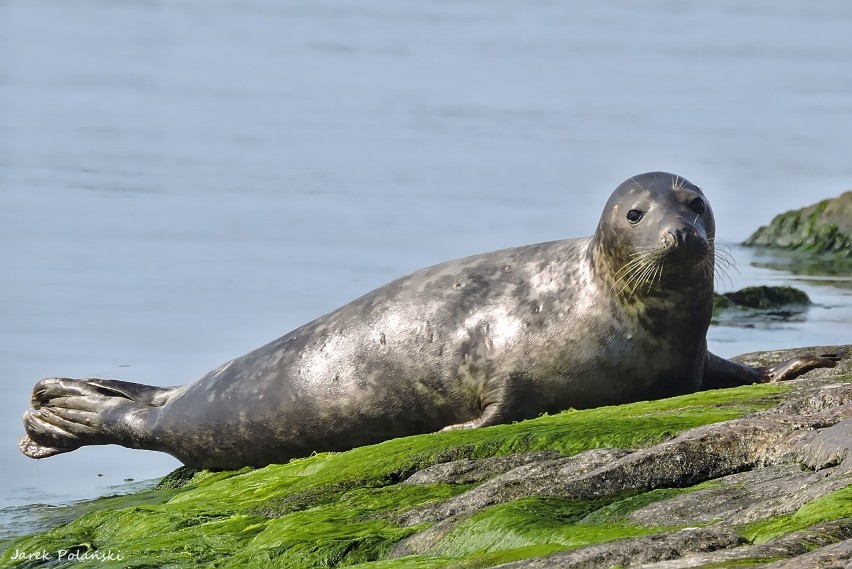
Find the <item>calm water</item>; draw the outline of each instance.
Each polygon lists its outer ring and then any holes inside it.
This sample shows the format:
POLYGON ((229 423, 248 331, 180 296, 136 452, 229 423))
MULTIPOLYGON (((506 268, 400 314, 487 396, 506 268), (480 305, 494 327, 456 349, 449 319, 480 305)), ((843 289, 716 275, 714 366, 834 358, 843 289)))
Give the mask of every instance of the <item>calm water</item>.
MULTIPOLYGON (((178 465, 168 456, 109 447, 91 448, 36 463, 20 455, 16 446, 32 383, 45 375, 100 376, 169 386, 187 381, 401 274, 443 260, 496 248, 591 233, 611 190, 629 175, 658 168, 678 172, 706 189, 716 212, 720 240, 736 243, 775 214, 852 188, 849 134, 852 130, 852 4, 841 0, 820 2, 656 1, 634 4, 480 1, 349 2, 344 0, 143 2, 0 0, 0 431, 0 536, 22 527, 16 505, 65 502, 112 491, 126 479, 154 479, 178 465)), ((722 355, 789 345, 852 342, 849 289, 803 284, 819 304, 798 322, 747 328, 713 328, 710 348, 722 355)), ((791 282, 789 274, 749 266, 751 253, 735 250, 741 274, 732 273, 733 285, 791 282)))

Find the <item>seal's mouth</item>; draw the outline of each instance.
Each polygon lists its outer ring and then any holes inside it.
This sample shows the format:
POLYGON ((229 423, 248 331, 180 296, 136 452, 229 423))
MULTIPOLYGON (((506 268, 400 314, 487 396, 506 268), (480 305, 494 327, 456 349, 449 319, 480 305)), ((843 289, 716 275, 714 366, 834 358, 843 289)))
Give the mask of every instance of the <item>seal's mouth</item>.
POLYGON ((630 297, 637 293, 646 293, 658 286, 670 287, 672 279, 684 279, 690 284, 695 282, 696 277, 713 282, 715 254, 712 243, 698 236, 692 237, 666 233, 657 246, 634 250, 625 264, 615 273, 613 287, 620 296, 630 297))
POLYGON ((712 248, 707 239, 700 235, 692 228, 677 229, 669 230, 663 235, 659 255, 668 265, 682 269, 689 268, 701 263, 709 256, 712 256, 712 248))

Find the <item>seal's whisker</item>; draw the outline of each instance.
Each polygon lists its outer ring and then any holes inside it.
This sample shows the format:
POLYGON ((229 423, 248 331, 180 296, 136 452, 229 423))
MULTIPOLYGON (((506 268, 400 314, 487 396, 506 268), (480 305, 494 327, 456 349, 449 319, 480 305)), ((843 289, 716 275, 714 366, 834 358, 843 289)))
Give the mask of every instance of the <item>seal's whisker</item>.
POLYGON ((625 267, 631 264, 641 260, 649 256, 657 256, 657 252, 660 250, 658 245, 654 245, 637 249, 629 254, 630 260, 624 265, 625 267))
POLYGON ((641 258, 648 255, 654 254, 658 247, 656 246, 647 246, 649 247, 638 248, 634 251, 630 253, 629 257, 631 261, 641 258))
POLYGON ((664 268, 664 263, 658 263, 657 266, 657 272, 655 276, 655 284, 659 283, 661 281, 662 275, 664 268))
POLYGON ((619 278, 615 280, 614 286, 620 286, 618 293, 621 297, 629 288, 628 296, 632 296, 635 290, 631 285, 635 279, 637 274, 641 271, 644 265, 642 263, 631 266, 629 271, 624 272, 619 278))
POLYGON ((627 263, 615 273, 613 278, 616 282, 629 275, 634 271, 645 265, 648 261, 648 255, 634 259, 627 263))
POLYGON ((647 284, 646 290, 649 290, 658 283, 662 275, 663 267, 664 263, 659 261, 654 263, 653 269, 649 276, 647 284))
POLYGON ((717 254, 715 257, 716 263, 726 269, 733 269, 739 273, 739 269, 737 267, 735 262, 732 258, 728 258, 722 255, 717 254))
POLYGON ((701 265, 704 273, 705 277, 713 277, 715 274, 716 267, 712 257, 708 257, 703 260, 701 265))
POLYGON ((636 268, 646 264, 648 255, 644 255, 632 260, 627 263, 620 269, 616 272, 614 276, 615 280, 619 280, 623 276, 629 273, 636 268))
MULTIPOLYGON (((612 286, 612 290, 616 291, 619 296, 623 295, 627 288, 627 283, 625 278, 620 278, 614 281, 612 286)), ((629 275, 624 275, 627 276, 629 275)))
POLYGON ((728 286, 733 287, 733 281, 724 266, 717 265, 714 274, 714 284, 718 290, 720 284, 724 285, 727 283, 728 286))
POLYGON ((702 260, 701 265, 702 272, 705 278, 711 279, 715 279, 715 265, 710 256, 702 260))
POLYGON ((733 264, 735 263, 734 257, 728 248, 723 246, 714 246, 714 252, 718 257, 723 258, 729 262, 733 264))
POLYGON ((625 281, 625 289, 630 287, 630 296, 642 285, 647 282, 649 274, 653 271, 658 262, 654 257, 648 258, 646 263, 636 268, 625 281))
POLYGON ((645 267, 641 274, 638 282, 637 283, 637 287, 644 286, 646 292, 650 289, 652 282, 651 277, 655 271, 657 264, 653 263, 645 267))
POLYGON ((714 285, 717 289, 727 284, 728 286, 733 287, 733 280, 730 275, 729 270, 734 269, 739 275, 740 273, 729 247, 722 245, 716 245, 712 239, 710 245, 714 245, 712 261, 715 261, 714 280, 714 285))
POLYGON ((733 268, 739 272, 736 268, 736 262, 731 251, 729 246, 717 244, 714 238, 709 240, 709 242, 713 250, 715 256, 716 262, 723 265, 727 268, 733 268))
POLYGON ((616 275, 616 281, 621 281, 626 284, 630 283, 643 268, 650 262, 648 256, 646 255, 627 264, 616 275))

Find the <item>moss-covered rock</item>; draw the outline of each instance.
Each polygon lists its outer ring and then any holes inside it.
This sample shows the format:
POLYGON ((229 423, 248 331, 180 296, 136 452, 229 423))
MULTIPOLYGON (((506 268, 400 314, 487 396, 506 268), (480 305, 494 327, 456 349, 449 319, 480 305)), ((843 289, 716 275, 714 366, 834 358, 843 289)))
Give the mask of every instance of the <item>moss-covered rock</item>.
POLYGON ((825 200, 804 208, 783 213, 775 217, 768 226, 761 227, 743 242, 748 246, 765 246, 805 250, 817 253, 835 253, 852 257, 852 190, 836 198, 825 200))
MULTIPOLYGON (((487 567, 510 563, 560 567, 623 564, 726 552, 735 559, 797 556, 795 546, 818 535, 827 548, 852 529, 852 494, 852 460, 848 452, 852 412, 852 366, 846 358, 833 370, 817 369, 800 381, 710 391, 657 401, 562 413, 509 425, 404 438, 337 454, 325 454, 259 469, 194 473, 183 488, 159 489, 90 503, 90 511, 68 523, 11 543, 0 560, 3 567, 327 567, 402 568, 487 567)), ((173 477, 179 484, 191 474, 185 470, 173 477)), ((849 346, 817 349, 839 353, 849 346)))
POLYGON ((722 326, 751 327, 779 322, 802 321, 811 303, 807 293, 797 288, 786 286, 756 286, 722 294, 714 293, 713 315, 712 324, 722 326))
POLYGON ((794 305, 801 306, 807 306, 811 304, 810 299, 805 291, 789 286, 756 286, 747 287, 737 291, 714 295, 714 311, 730 308, 770 309, 794 305))

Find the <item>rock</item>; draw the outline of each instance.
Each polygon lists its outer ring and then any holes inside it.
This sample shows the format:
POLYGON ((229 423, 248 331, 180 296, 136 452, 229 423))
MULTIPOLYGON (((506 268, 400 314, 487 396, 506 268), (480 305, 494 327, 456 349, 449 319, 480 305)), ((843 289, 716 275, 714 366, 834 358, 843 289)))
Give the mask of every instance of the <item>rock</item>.
POLYGON ((682 530, 588 547, 573 551, 555 554, 541 558, 516 562, 499 566, 502 569, 594 569, 603 567, 626 566, 634 566, 655 561, 680 558, 687 553, 691 553, 732 548, 743 544, 745 540, 734 532, 712 527, 708 528, 688 528, 682 530))
POLYGON ((852 256, 852 190, 836 198, 825 200, 799 210, 788 211, 775 217, 769 225, 761 227, 743 242, 748 246, 765 246, 805 250, 818 253, 827 252, 852 256))
POLYGON ((488 458, 479 460, 464 459, 438 464, 419 471, 401 483, 404 484, 427 485, 432 484, 466 484, 483 481, 522 465, 552 461, 562 456, 558 452, 544 451, 488 458))
POLYGON ((816 470, 839 466, 846 472, 852 471, 852 424, 852 420, 845 420, 838 424, 828 428, 820 430, 805 437, 797 444, 798 450, 796 454, 796 460, 804 467, 816 470))
POLYGON ((852 539, 848 539, 842 542, 826 546, 816 550, 808 552, 794 558, 775 562, 764 566, 767 569, 830 569, 834 568, 841 569, 848 568, 851 561, 852 563, 852 539))
MULTIPOLYGON (((826 429, 852 417, 852 383, 827 388, 834 390, 839 404, 819 413, 803 415, 767 414, 708 425, 687 431, 667 442, 634 452, 612 449, 589 451, 568 459, 533 463, 510 471, 445 502, 408 513, 400 518, 402 525, 413 525, 428 521, 440 521, 478 511, 486 507, 529 496, 559 497, 574 500, 600 500, 637 492, 646 492, 658 488, 682 488, 767 465, 782 464, 809 452, 819 439, 821 454, 832 456, 832 461, 823 464, 840 464, 839 456, 845 457, 850 442, 840 436, 826 434, 826 429)), ((789 484, 783 485, 781 476, 775 476, 764 493, 755 493, 756 487, 744 488, 738 502, 730 502, 731 494, 722 496, 726 508, 736 504, 738 510, 756 503, 767 504, 767 499, 773 496, 782 502, 777 513, 789 511, 851 482, 845 477, 846 467, 833 473, 840 476, 841 483, 825 482, 825 476, 791 475, 786 477, 789 484), (800 486, 816 489, 803 500, 788 502, 791 492, 800 486)), ((690 520, 668 520, 658 525, 676 525, 708 522, 719 518, 715 516, 705 520, 699 513, 690 520)), ((775 473, 759 469, 759 474, 764 477, 775 473)), ((733 511, 739 519, 746 521, 741 512, 733 511)), ((711 493, 720 494, 715 487, 711 493)))
POLYGON ((762 568, 817 569, 825 569, 833 567, 844 569, 849 558, 852 533, 852 517, 815 525, 809 529, 795 532, 763 544, 742 546, 705 553, 691 554, 678 559, 653 563, 644 563, 633 566, 643 569, 682 569, 694 567, 712 567, 737 566, 736 561, 746 566, 754 566, 762 561, 768 562, 780 558, 793 558, 774 563, 757 565, 762 568))
POLYGON ((761 309, 777 308, 792 305, 807 306, 811 304, 810 299, 804 291, 790 286, 757 286, 744 288, 738 291, 714 295, 714 309, 718 309, 735 307, 761 309))
POLYGON ((594 449, 569 458, 535 460, 496 477, 466 493, 440 504, 410 511, 396 519, 402 526, 412 526, 432 521, 440 521, 436 525, 405 540, 394 548, 394 555, 398 557, 427 552, 451 532, 469 514, 493 505, 510 501, 522 497, 544 493, 556 480, 566 477, 580 476, 627 454, 623 449, 594 449))
POLYGON ((714 293, 712 325, 747 327, 781 321, 802 321, 808 308, 812 303, 807 294, 799 289, 787 286, 756 286, 722 294, 714 293))
POLYGON ((404 526, 416 525, 428 521, 439 521, 456 515, 480 510, 485 507, 517 499, 526 496, 549 494, 551 488, 561 479, 580 477, 591 471, 596 471, 603 466, 611 464, 630 452, 620 449, 594 449, 571 457, 552 460, 541 460, 516 468, 442 504, 411 511, 397 519, 404 526))
POLYGON ((629 513, 628 519, 638 524, 648 526, 687 526, 691 524, 708 524, 721 520, 735 520, 737 524, 746 524, 794 512, 806 504, 843 488, 850 483, 845 469, 816 472, 805 470, 798 464, 785 464, 751 470, 722 477, 706 487, 653 503, 629 513))
MULTIPOLYGON (((762 367, 796 357, 812 354, 823 355, 837 355, 840 360, 836 368, 825 368, 814 370, 808 373, 807 377, 812 379, 846 375, 852 374, 852 345, 835 345, 796 349, 772 350, 742 354, 731 359, 752 367, 762 367)), ((780 403, 777 412, 800 413, 804 414, 816 412, 838 405, 839 397, 843 397, 841 392, 836 392, 819 382, 796 382, 796 397, 791 397, 780 403)))
POLYGON ((199 471, 194 468, 186 466, 181 466, 176 469, 161 479, 156 486, 157 489, 178 489, 187 486, 191 481, 194 475, 199 471))

